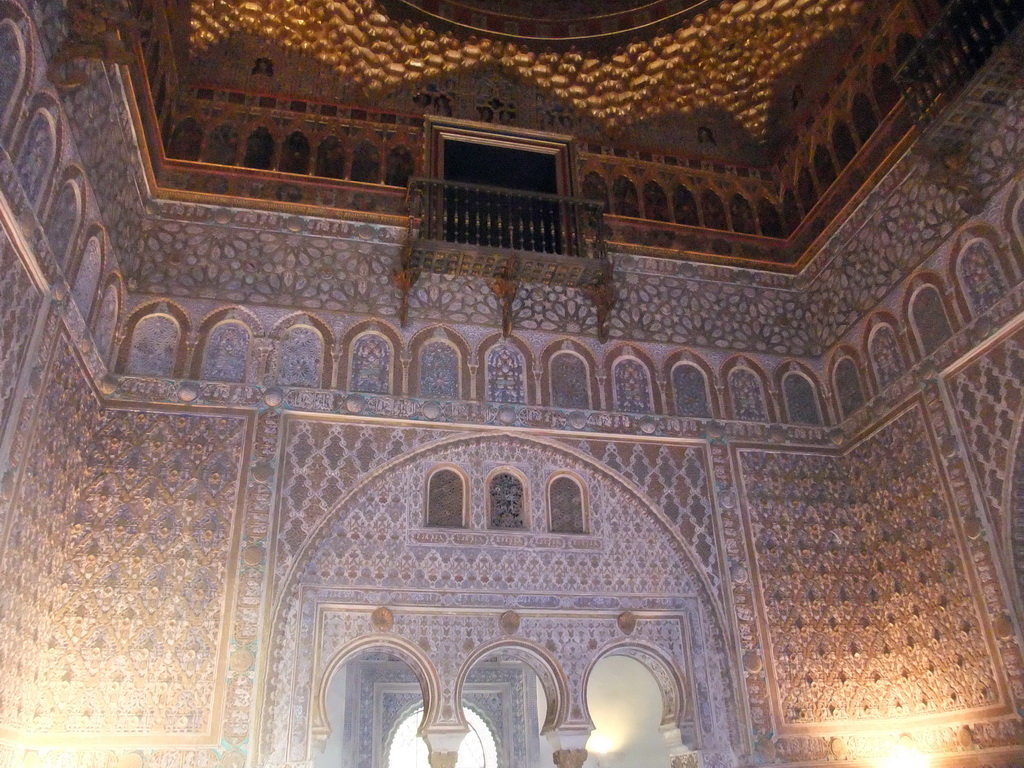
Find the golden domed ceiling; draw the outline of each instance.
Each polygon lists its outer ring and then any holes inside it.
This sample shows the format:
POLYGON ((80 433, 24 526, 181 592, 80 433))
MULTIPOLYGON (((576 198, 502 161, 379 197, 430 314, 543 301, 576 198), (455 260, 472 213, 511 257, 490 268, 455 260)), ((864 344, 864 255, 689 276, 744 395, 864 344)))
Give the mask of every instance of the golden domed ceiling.
POLYGON ((214 82, 227 76, 221 70, 233 46, 251 53, 261 44, 301 61, 310 81, 304 85, 293 76, 284 90, 316 89, 308 98, 358 100, 370 106, 394 100, 396 91, 415 92, 439 82, 470 78, 503 78, 574 114, 576 123, 586 123, 613 137, 644 123, 657 124, 683 116, 707 116, 742 133, 751 147, 781 140, 777 104, 788 101, 796 81, 809 98, 827 87, 827 78, 858 37, 870 13, 864 0, 741 0, 710 4, 679 0, 580 3, 561 0, 318 0, 244 0, 193 0, 190 32, 194 78, 214 82), (335 75, 334 93, 323 93, 324 72, 335 75))

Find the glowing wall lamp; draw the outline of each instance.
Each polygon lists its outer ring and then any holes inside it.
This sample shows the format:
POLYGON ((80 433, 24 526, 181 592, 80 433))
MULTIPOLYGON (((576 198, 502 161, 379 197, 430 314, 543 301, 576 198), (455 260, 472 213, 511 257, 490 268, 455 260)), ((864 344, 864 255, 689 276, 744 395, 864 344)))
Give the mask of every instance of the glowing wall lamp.
POLYGON ((607 734, 595 731, 588 740, 586 746, 588 753, 594 756, 597 764, 598 768, 603 768, 605 765, 605 757, 612 751, 614 746, 613 741, 607 734))
POLYGON ((928 756, 916 748, 909 737, 903 736, 886 759, 881 762, 880 768, 928 768, 930 762, 928 756))

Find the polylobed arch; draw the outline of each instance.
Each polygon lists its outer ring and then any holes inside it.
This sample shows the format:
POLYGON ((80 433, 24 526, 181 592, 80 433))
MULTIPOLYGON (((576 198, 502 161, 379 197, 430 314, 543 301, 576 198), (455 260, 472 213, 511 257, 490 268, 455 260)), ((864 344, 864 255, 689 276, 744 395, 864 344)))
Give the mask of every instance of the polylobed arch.
MULTIPOLYGON (((622 656, 634 659, 646 668, 657 683, 662 695, 662 714, 660 726, 664 727, 680 727, 688 713, 688 702, 684 684, 685 676, 678 664, 654 645, 631 639, 622 639, 606 646, 596 653, 585 671, 583 679, 583 691, 587 689, 587 684, 594 669, 602 660, 616 656, 622 656)), ((584 715, 589 721, 589 711, 584 715)))
POLYGON ((494 641, 477 648, 465 660, 459 670, 454 688, 456 701, 461 701, 463 688, 471 669, 483 659, 495 656, 503 657, 522 662, 535 673, 544 692, 547 705, 545 720, 541 727, 542 735, 562 726, 568 717, 570 700, 568 680, 559 662, 549 650, 524 638, 508 638, 494 641))
MULTIPOLYGON (((343 495, 320 519, 313 521, 307 536, 281 575, 280 588, 270 607, 272 634, 268 639, 269 667, 277 670, 281 659, 290 657, 299 666, 290 671, 283 668, 270 680, 264 701, 259 750, 262 754, 271 747, 270 735, 277 726, 297 727, 306 734, 310 724, 303 706, 294 711, 295 705, 305 702, 308 693, 287 688, 290 675, 316 671, 311 653, 296 654, 301 638, 297 631, 298 612, 304 604, 303 594, 312 595, 304 586, 302 574, 315 572, 314 564, 329 549, 332 526, 346 517, 352 504, 359 504, 375 486, 407 465, 443 458, 443 453, 479 441, 506 440, 510 435, 459 435, 430 443, 409 451, 372 469, 343 495)), ((517 442, 556 452, 564 457, 563 463, 578 462, 604 480, 615 485, 647 514, 665 536, 665 543, 677 554, 680 572, 693 582, 696 604, 709 618, 704 652, 722 663, 727 687, 726 698, 735 701, 738 672, 730 662, 724 642, 725 611, 693 548, 663 511, 626 477, 602 464, 594 458, 563 444, 534 437, 514 436, 517 442)), ((575 723, 581 715, 573 702, 568 710, 575 723)), ((732 707, 721 710, 724 716, 736 713, 732 707)))
POLYGON ((393 653, 409 666, 419 682, 424 704, 424 726, 437 720, 441 703, 441 684, 439 674, 427 654, 413 642, 393 633, 373 633, 354 639, 338 650, 326 664, 320 678, 315 684, 314 704, 311 721, 314 739, 326 739, 331 730, 327 707, 327 694, 330 683, 335 674, 348 662, 367 652, 382 651, 393 653))

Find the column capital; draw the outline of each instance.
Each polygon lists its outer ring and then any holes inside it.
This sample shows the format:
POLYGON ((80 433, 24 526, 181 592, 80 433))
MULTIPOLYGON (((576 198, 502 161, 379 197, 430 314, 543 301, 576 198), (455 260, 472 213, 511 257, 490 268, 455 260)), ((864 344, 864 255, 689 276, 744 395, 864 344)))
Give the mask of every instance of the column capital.
POLYGON ((582 768, 588 757, 588 751, 584 748, 579 748, 575 749, 562 749, 554 751, 553 756, 554 765, 558 768, 582 768))

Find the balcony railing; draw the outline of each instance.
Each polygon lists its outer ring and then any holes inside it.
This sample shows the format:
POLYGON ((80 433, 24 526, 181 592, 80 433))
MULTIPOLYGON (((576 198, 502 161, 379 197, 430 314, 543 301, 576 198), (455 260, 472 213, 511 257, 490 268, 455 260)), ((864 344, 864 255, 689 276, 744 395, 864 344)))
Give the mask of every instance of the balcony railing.
POLYGON ((533 193, 433 179, 416 178, 410 181, 410 214, 413 224, 416 249, 421 252, 419 267, 427 271, 497 277, 507 271, 509 259, 515 256, 519 278, 523 281, 585 286, 598 280, 606 262, 606 251, 603 232, 603 211, 601 203, 579 198, 533 193))
POLYGON ((604 233, 603 203, 579 198, 527 192, 434 179, 413 178, 409 186, 410 236, 395 280, 403 292, 402 317, 404 322, 408 309, 408 296, 413 284, 423 272, 486 278, 502 304, 504 333, 511 331, 513 300, 522 282, 578 287, 593 300, 598 311, 598 336, 605 336, 604 322, 614 299, 604 233))
POLYGON ((1024 4, 1017 0, 952 0, 945 7, 937 21, 921 39, 896 75, 907 101, 922 122, 930 122, 971 80, 982 68, 999 45, 1009 38, 1024 17, 1024 4))

